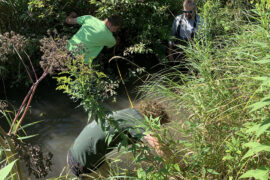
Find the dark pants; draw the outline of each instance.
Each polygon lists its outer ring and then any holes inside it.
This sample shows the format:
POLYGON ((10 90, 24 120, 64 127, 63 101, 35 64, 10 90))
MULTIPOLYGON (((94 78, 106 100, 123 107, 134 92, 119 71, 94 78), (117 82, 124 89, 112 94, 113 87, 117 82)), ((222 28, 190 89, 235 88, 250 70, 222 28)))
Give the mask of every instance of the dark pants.
POLYGON ((182 61, 185 57, 185 55, 184 50, 180 47, 176 45, 188 46, 186 45, 188 45, 188 41, 186 40, 177 40, 171 47, 171 49, 172 55, 175 61, 178 62, 182 61))
POLYGON ((68 160, 69 168, 71 169, 72 173, 78 177, 83 174, 91 173, 92 172, 98 169, 101 165, 97 167, 84 167, 82 166, 75 160, 70 151, 68 153, 68 160))
POLYGON ((177 64, 182 61, 185 57, 184 52, 181 48, 174 46, 172 49, 172 55, 175 63, 177 64))
POLYGON ((177 46, 170 46, 172 47, 168 47, 170 48, 171 56, 173 57, 173 61, 168 61, 166 64, 166 66, 170 67, 174 67, 177 70, 183 72, 181 73, 186 73, 190 70, 187 68, 187 64, 185 60, 186 56, 186 55, 182 48, 181 48, 177 46))

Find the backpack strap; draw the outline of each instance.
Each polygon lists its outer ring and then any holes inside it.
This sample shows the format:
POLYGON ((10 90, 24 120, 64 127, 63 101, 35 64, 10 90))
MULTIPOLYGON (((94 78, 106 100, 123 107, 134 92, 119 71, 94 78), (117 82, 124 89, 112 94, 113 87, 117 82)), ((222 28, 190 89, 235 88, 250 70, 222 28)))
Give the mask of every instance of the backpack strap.
POLYGON ((195 30, 197 26, 197 14, 195 14, 195 19, 194 24, 192 29, 191 38, 193 39, 194 38, 195 30))
POLYGON ((178 38, 180 38, 180 30, 182 22, 183 17, 183 13, 182 15, 181 13, 179 21, 177 22, 179 22, 177 27, 176 36, 178 38))

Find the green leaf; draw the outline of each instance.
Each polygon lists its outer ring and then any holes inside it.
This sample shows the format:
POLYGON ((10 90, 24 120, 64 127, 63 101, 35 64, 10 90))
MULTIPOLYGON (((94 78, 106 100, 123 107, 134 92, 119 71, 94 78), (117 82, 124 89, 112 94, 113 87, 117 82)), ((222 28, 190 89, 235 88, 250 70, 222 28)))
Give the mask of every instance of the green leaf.
POLYGON ((87 123, 89 123, 92 117, 92 111, 89 111, 88 114, 88 118, 87 123))
POLYGON ((249 112, 252 112, 262 108, 268 105, 270 105, 270 99, 265 99, 267 100, 263 100, 259 102, 253 104, 248 107, 251 107, 253 109, 249 112))
POLYGON ((180 172, 180 169, 178 164, 174 164, 174 168, 179 172, 180 172))
POLYGON ((20 140, 23 140, 35 137, 39 135, 40 134, 33 134, 35 135, 30 135, 17 138, 20 140))
POLYGON ((0 180, 5 180, 8 175, 11 171, 14 165, 17 160, 15 160, 0 170, 0 180))
POLYGON ((219 175, 219 173, 212 169, 207 169, 207 173, 208 172, 215 175, 219 175))
POLYGON ((258 61, 254 61, 254 63, 263 64, 265 64, 270 63, 270 55, 266 55, 263 59, 258 61))
POLYGON ((269 174, 268 176, 269 170, 270 169, 264 168, 260 168, 259 170, 259 168, 255 170, 250 170, 245 173, 241 176, 239 177, 242 178, 247 178, 254 177, 255 179, 264 180, 268 180, 269 178, 269 174))
POLYGON ((7 69, 5 67, 1 66, 0 65, 0 70, 6 71, 5 70, 7 69))
POLYGON ((150 166, 146 171, 146 173, 149 173, 155 170, 153 166, 150 166))
POLYGON ((41 121, 37 121, 30 123, 29 123, 25 125, 20 127, 19 130, 29 127, 38 123, 42 122, 44 120, 39 120, 41 121))
POLYGON ((270 118, 266 119, 262 124, 257 124, 253 126, 246 130, 246 133, 249 134, 254 133, 255 131, 256 135, 256 139, 257 138, 262 134, 268 130, 270 126, 270 118))
POLYGON ((270 77, 262 76, 264 77, 254 77, 253 79, 261 81, 263 81, 263 84, 261 85, 266 85, 270 84, 270 77))
POLYGON ((146 175, 145 171, 141 168, 140 167, 137 171, 137 174, 138 178, 142 179, 146 179, 146 175))
POLYGON ((268 128, 269 130, 270 124, 270 118, 266 120, 261 124, 256 132, 256 136, 257 138, 262 134, 267 131, 268 128))
POLYGON ((261 125, 257 124, 253 126, 245 131, 247 134, 250 134, 254 132, 257 132, 260 126, 261 125))
POLYGON ((262 151, 270 152, 270 146, 261 144, 257 142, 248 142, 250 143, 246 143, 242 146, 248 147, 250 148, 248 152, 246 153, 242 159, 244 159, 254 155, 262 151))
POLYGON ((109 145, 112 141, 113 137, 114 136, 108 133, 109 134, 106 138, 108 146, 109 146, 109 145))
POLYGON ((235 159, 229 154, 225 156, 222 158, 223 161, 235 159))

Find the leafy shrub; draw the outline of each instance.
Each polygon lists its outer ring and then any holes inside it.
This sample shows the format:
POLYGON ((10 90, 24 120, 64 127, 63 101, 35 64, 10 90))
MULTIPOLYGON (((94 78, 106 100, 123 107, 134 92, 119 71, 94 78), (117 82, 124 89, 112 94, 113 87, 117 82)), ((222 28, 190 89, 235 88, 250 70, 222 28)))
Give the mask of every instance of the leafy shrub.
MULTIPOLYGON (((20 70, 24 68, 24 66, 22 67, 19 66, 17 70, 14 66, 16 64, 24 64, 21 58, 29 55, 24 51, 29 43, 28 39, 23 36, 12 31, 11 32, 7 32, 3 34, 0 34, 0 67, 1 71, 0 72, 3 78, 3 79, 8 75, 10 76, 8 77, 13 77, 14 79, 18 78, 18 81, 24 79, 26 85, 27 84, 29 83, 28 77, 23 72, 22 74, 20 70)), ((12 85, 16 84, 17 81, 16 81, 12 83, 10 84, 12 85)))
POLYGON ((66 93, 71 96, 74 101, 80 101, 80 104, 85 110, 89 114, 88 118, 90 119, 93 115, 95 119, 99 119, 103 120, 107 119, 106 116, 109 112, 100 102, 101 102, 116 94, 115 90, 118 86, 118 83, 112 81, 102 72, 96 70, 94 65, 92 65, 92 61, 89 62, 89 64, 85 64, 82 56, 78 56, 76 60, 72 59, 66 63, 66 69, 59 73, 59 77, 56 77, 58 84, 57 90, 62 90, 66 93))

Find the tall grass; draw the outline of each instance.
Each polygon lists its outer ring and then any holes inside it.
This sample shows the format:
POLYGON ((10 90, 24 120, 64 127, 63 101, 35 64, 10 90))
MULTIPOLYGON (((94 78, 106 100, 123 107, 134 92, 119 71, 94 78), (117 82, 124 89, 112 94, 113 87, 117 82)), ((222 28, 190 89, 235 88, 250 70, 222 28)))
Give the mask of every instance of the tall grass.
MULTIPOLYGON (((181 120, 186 122, 182 128, 183 136, 189 139, 180 144, 180 149, 185 149, 183 156, 186 167, 181 169, 181 172, 185 178, 200 178, 237 179, 248 170, 260 167, 270 167, 270 153, 269 146, 270 140, 269 131, 265 130, 264 135, 257 139, 249 133, 249 128, 258 126, 262 123, 269 117, 268 103, 260 99, 268 97, 269 91, 268 82, 270 73, 269 64, 270 41, 269 37, 269 24, 266 26, 264 17, 269 13, 265 8, 263 12, 257 7, 253 12, 260 12, 250 21, 246 21, 247 25, 243 25, 231 34, 225 33, 217 37, 204 36, 199 40, 185 48, 187 58, 185 63, 189 70, 189 74, 184 74, 175 67, 168 73, 158 74, 147 84, 143 86, 143 92, 147 93, 146 97, 160 97, 164 101, 168 101, 171 105, 171 109, 178 113, 182 113, 182 108, 190 114, 189 118, 181 120), (265 145, 265 149, 258 151, 252 150, 253 154, 247 155, 247 144, 256 140, 265 145), (264 11, 265 15, 261 16, 264 11), (256 104, 259 100, 260 104, 256 104), (245 158, 249 155, 249 159, 245 158)), ((241 177, 260 177, 250 173, 241 177)), ((267 173, 270 169, 264 168, 264 177, 268 177, 267 173)), ((230 29, 236 29, 234 26, 230 29)), ((248 14, 250 18, 252 14, 248 14)))

